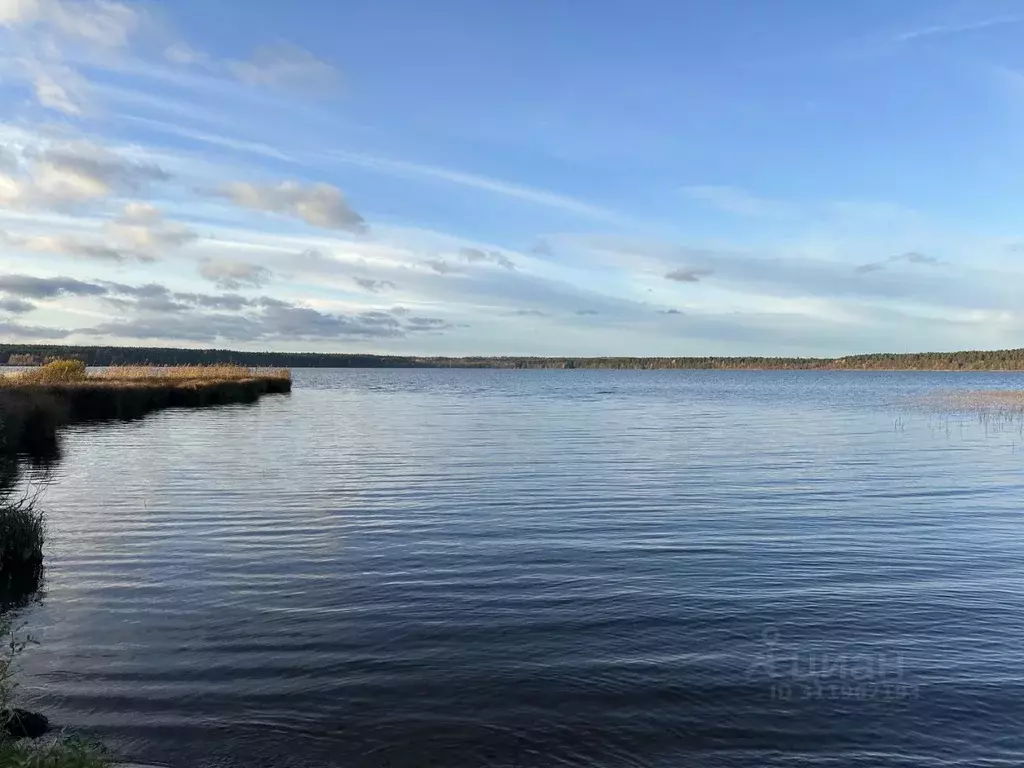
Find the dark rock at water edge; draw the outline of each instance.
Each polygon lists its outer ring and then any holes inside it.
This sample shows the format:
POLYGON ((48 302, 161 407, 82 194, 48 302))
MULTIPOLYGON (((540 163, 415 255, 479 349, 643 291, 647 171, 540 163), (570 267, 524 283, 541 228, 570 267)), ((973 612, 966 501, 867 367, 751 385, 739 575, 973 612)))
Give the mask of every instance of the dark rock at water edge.
POLYGON ((0 736, 15 740, 26 738, 37 739, 49 732, 49 721, 44 715, 16 708, 0 712, 0 736))

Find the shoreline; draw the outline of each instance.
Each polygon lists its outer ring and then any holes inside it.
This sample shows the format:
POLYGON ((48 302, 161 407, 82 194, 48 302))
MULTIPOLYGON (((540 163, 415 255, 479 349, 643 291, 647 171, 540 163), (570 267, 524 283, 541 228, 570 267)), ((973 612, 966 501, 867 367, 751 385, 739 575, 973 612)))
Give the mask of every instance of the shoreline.
POLYGON ((284 394, 291 391, 290 371, 254 372, 244 368, 130 368, 90 374, 80 361, 63 360, 20 374, 0 374, 0 464, 6 468, 0 490, 0 645, 5 649, 0 655, 0 763, 58 768, 147 768, 140 764, 118 761, 104 746, 78 741, 53 728, 47 716, 16 706, 13 664, 31 640, 17 635, 18 629, 5 619, 6 610, 16 609, 39 591, 45 570, 44 553, 47 536, 44 512, 36 506, 37 496, 27 495, 20 499, 12 493, 24 461, 49 465, 60 459, 60 430, 66 426, 94 422, 135 420, 168 408, 193 408, 252 403, 267 394, 284 394))
POLYGON ((87 375, 83 366, 79 377, 61 381, 47 379, 45 366, 22 378, 11 376, 0 377, 0 454, 11 456, 26 455, 33 460, 57 455, 58 432, 63 427, 91 422, 136 420, 158 411, 174 408, 200 408, 257 402, 263 395, 291 393, 292 385, 290 372, 282 371, 261 373, 238 369, 232 375, 217 377, 222 371, 213 371, 208 377, 201 371, 178 369, 143 371, 141 375, 119 377, 117 371, 99 376, 87 375))
POLYGON ((580 356, 566 355, 480 355, 446 356, 327 352, 283 352, 161 347, 110 347, 43 344, 0 344, 0 366, 36 366, 60 359, 77 359, 89 367, 138 365, 153 366, 242 366, 248 368, 435 368, 486 369, 705 370, 810 370, 996 372, 1024 372, 1024 348, 993 350, 966 350, 938 352, 849 354, 829 357, 750 355, 719 356, 713 355, 669 355, 657 356, 623 355, 580 356))
MULTIPOLYGON (((765 372, 846 373, 957 373, 964 374, 975 373, 1024 374, 1024 368, 950 368, 928 367, 876 367, 831 366, 811 367, 762 366, 670 366, 638 367, 594 366, 575 367, 545 366, 540 365, 532 366, 468 365, 339 365, 333 366, 321 365, 298 368, 306 370, 466 370, 523 371, 680 371, 684 372, 705 371, 716 372, 744 371, 765 372)), ((0 369, 26 370, 35 367, 22 364, 0 362, 0 369)), ((111 367, 107 366, 90 366, 95 367, 111 367)))

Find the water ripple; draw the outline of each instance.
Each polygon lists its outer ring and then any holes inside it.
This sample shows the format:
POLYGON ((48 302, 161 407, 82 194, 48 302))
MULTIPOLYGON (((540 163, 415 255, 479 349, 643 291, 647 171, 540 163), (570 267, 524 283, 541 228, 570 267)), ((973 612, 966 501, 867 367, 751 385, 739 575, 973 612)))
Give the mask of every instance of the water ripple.
POLYGON ((68 432, 66 458, 44 497, 51 523, 46 594, 22 616, 41 643, 27 659, 26 691, 60 724, 88 730, 132 757, 191 768, 254 766, 720 766, 1017 766, 1024 763, 1024 552, 1020 424, 917 411, 906 404, 940 390, 1020 387, 1019 376, 779 372, 299 371, 295 392, 248 407, 158 414, 139 423, 78 427, 68 432))

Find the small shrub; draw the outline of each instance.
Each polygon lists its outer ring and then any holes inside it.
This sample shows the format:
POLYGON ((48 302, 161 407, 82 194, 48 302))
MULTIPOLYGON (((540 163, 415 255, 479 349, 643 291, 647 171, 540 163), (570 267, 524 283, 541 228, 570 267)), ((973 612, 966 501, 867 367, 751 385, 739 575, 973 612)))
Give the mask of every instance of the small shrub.
POLYGON ((84 381, 87 377, 86 364, 80 360, 56 360, 31 371, 25 372, 21 377, 26 381, 43 384, 50 384, 71 383, 84 381))
POLYGON ((36 509, 35 500, 30 498, 15 500, 9 497, 4 498, 0 497, 0 590, 15 585, 37 581, 42 570, 45 535, 44 514, 36 509))

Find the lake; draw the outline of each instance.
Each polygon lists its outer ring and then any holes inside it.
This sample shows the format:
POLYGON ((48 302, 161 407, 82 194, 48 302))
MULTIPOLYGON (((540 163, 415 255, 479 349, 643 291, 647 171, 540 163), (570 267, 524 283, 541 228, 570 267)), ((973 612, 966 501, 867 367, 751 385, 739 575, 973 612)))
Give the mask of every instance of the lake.
POLYGON ((123 755, 184 768, 292 767, 737 766, 1018 766, 1024 763, 1024 434, 1019 418, 948 414, 922 402, 932 392, 1024 386, 1024 375, 925 373, 409 370, 302 370, 291 396, 269 396, 256 405, 160 413, 137 422, 71 428, 44 499, 50 525, 45 592, 19 616, 41 643, 26 658, 23 694, 57 723, 99 737, 123 755))

